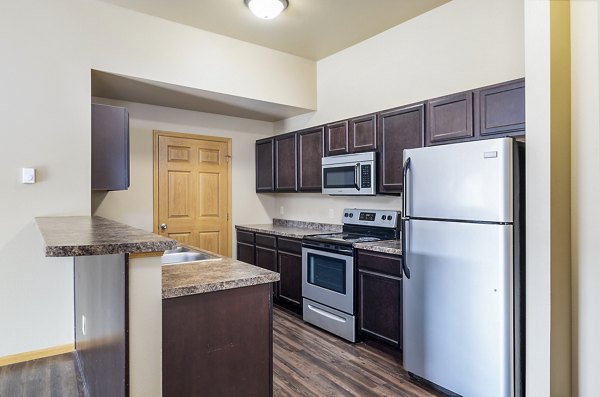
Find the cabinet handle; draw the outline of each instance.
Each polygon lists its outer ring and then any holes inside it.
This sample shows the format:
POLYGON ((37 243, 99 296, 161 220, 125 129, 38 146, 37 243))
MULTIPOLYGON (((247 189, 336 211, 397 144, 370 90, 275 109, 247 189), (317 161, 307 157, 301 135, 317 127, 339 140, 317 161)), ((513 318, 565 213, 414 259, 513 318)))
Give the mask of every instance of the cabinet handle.
POLYGON ((167 225, 168 224, 164 223, 160 225, 161 230, 163 230, 163 231, 167 229, 167 225))

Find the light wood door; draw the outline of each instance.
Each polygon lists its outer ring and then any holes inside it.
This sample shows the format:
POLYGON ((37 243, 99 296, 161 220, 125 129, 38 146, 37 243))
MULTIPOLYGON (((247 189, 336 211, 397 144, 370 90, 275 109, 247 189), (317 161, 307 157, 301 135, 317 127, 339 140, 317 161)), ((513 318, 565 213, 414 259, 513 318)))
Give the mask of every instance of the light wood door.
POLYGON ((159 133, 157 137, 158 155, 158 193, 158 215, 155 229, 162 235, 184 243, 224 255, 230 255, 229 216, 229 207, 228 203, 230 185, 229 178, 229 143, 225 141, 189 138, 178 136, 164 136, 159 133), (160 226, 165 225, 166 229, 160 226))

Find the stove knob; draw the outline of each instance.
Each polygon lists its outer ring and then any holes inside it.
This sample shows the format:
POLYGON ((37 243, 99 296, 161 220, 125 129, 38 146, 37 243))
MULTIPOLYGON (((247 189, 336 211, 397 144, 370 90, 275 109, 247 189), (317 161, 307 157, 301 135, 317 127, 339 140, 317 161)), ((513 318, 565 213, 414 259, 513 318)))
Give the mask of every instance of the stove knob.
POLYGON ((384 220, 386 219, 386 216, 384 215, 382 215, 381 219, 384 220))
POLYGON ((351 219, 353 217, 353 213, 350 213, 349 216, 351 219))
POLYGON ((387 218, 388 221, 391 221, 392 220, 392 216, 390 215, 388 215, 387 218))
POLYGON ((348 217, 348 213, 344 213, 344 217, 348 217))

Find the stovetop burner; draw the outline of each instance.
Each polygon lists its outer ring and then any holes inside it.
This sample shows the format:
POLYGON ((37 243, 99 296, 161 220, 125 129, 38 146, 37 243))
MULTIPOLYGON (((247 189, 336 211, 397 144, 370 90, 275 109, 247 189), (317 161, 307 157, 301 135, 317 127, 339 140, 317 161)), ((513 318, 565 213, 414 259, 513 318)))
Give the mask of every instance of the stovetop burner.
POLYGON ((353 233, 333 233, 335 234, 330 234, 310 236, 310 237, 317 238, 323 240, 331 240, 336 241, 353 243, 360 242, 370 242, 379 241, 382 239, 380 238, 369 235, 353 233))
POLYGON ((399 214, 397 211, 385 210, 375 210, 345 209, 344 212, 342 232, 314 235, 304 237, 304 242, 310 242, 322 244, 331 244, 343 246, 351 246, 355 243, 369 242, 373 242, 398 238, 399 234, 399 214))

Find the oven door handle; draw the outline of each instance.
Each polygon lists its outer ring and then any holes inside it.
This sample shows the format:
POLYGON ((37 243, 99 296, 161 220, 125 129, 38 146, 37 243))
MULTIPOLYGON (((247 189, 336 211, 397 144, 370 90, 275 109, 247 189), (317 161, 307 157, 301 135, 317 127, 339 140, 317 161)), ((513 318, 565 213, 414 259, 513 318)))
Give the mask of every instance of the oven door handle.
POLYGON ((354 183, 356 190, 360 191, 360 163, 356 163, 355 168, 355 178, 354 183))
POLYGON ((308 308, 313 311, 332 320, 337 321, 342 323, 346 323, 346 319, 342 317, 329 312, 316 307, 312 305, 308 304, 308 308))

